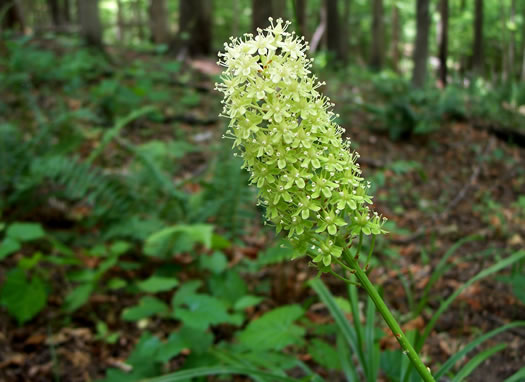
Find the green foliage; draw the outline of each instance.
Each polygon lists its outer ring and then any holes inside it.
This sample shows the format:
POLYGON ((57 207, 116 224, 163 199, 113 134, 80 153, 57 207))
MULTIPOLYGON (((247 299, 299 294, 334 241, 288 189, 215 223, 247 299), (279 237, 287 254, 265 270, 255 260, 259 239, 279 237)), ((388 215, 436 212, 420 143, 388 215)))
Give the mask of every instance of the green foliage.
POLYGON ((144 245, 144 253, 151 256, 165 256, 191 250, 197 244, 201 244, 208 248, 212 248, 212 240, 213 226, 205 224, 196 224, 194 225, 178 225, 166 228, 154 233, 147 238, 144 245))
POLYGON ((375 118, 379 128, 387 131, 392 139, 406 139, 415 134, 427 134, 438 130, 444 121, 462 119, 466 118, 466 100, 465 91, 453 85, 448 86, 444 91, 434 88, 414 89, 408 81, 395 75, 382 73, 374 77, 373 82, 375 87, 374 102, 366 104, 366 108, 375 118))
POLYGON ((34 317, 45 307, 47 299, 47 289, 43 280, 39 276, 34 276, 28 279, 23 269, 15 268, 8 273, 0 291, 0 301, 2 305, 6 307, 9 314, 15 317, 20 325, 30 320, 34 317))
POLYGON ((141 291, 151 293, 156 293, 171 290, 178 285, 178 281, 172 277, 165 277, 154 275, 149 278, 145 280, 138 282, 137 286, 141 291))
POLYGON ((214 163, 209 170, 213 173, 212 178, 209 182, 204 183, 204 191, 194 197, 191 201, 195 206, 189 215, 189 219, 195 221, 205 221, 213 217, 216 225, 224 229, 227 233, 228 237, 236 237, 242 234, 249 221, 255 218, 253 205, 255 204, 255 194, 253 189, 247 186, 248 182, 248 175, 241 169, 242 161, 238 158, 231 157, 230 149, 227 145, 223 145, 220 150, 214 163))
POLYGON ((0 260, 21 249, 23 243, 43 238, 46 234, 39 223, 14 223, 9 225, 6 231, 3 239, 0 243, 0 260))
POLYGON ((301 317, 304 313, 303 309, 296 305, 291 305, 278 308, 265 314, 261 317, 253 321, 242 331, 238 334, 238 338, 241 344, 250 349, 255 351, 274 350, 280 350, 292 344, 297 345, 301 344, 305 333, 304 329, 294 324, 295 321, 301 317))
MULTIPOLYGON (((369 299, 366 310, 365 327, 361 323, 361 317, 357 302, 358 297, 356 287, 349 285, 349 298, 353 319, 352 324, 348 321, 336 300, 320 280, 312 280, 311 285, 317 293, 332 315, 348 347, 348 349, 341 352, 347 354, 349 349, 356 355, 357 365, 341 359, 343 369, 349 380, 357 380, 358 368, 362 368, 366 381, 376 381, 379 364, 384 372, 394 380, 405 381, 418 380, 404 354, 399 351, 380 352, 375 332, 374 306, 369 299)), ((420 348, 440 317, 463 290, 475 282, 517 262, 525 257, 525 252, 519 251, 482 271, 464 284, 442 303, 425 328, 422 334, 414 332, 409 333, 408 338, 416 349, 420 348)), ((525 325, 523 322, 516 322, 502 326, 481 336, 469 343, 459 352, 451 356, 449 360, 435 373, 435 378, 445 375, 462 357, 494 336, 511 328, 525 325)), ((480 352, 458 371, 453 380, 461 380, 468 375, 481 363, 507 346, 503 344, 499 344, 480 352)), ((449 250, 447 258, 465 242, 475 239, 477 237, 467 237, 449 250)), ((442 266, 438 266, 432 282, 443 273, 442 266)))
POLYGON ((169 306, 159 299, 155 297, 150 296, 142 297, 137 305, 133 307, 127 308, 122 312, 122 318, 127 321, 136 321, 153 316, 159 314, 167 314, 169 310, 169 306))
MULTIPOLYGON (((0 282, 0 306, 15 324, 41 328, 39 314, 58 308, 56 301, 63 301, 52 326, 80 324, 91 329, 104 347, 118 344, 120 340, 137 343, 123 366, 131 371, 108 369, 106 382, 134 381, 156 377, 177 367, 177 372, 154 380, 173 381, 216 375, 229 380, 231 374, 245 375, 256 381, 292 381, 287 375, 306 376, 300 380, 322 381, 315 373, 357 381, 385 377, 391 380, 417 381, 401 351, 378 351, 381 334, 373 303, 358 304, 358 291, 351 286, 348 299, 315 289, 333 316, 335 323, 310 322, 309 299, 302 305, 275 306, 267 292, 271 283, 259 281, 270 271, 288 275, 289 268, 274 265, 290 260, 295 252, 285 243, 250 244, 250 250, 257 248, 257 258, 241 257, 244 234, 251 235, 256 216, 254 189, 247 187, 248 177, 240 168, 242 160, 231 158, 227 144, 215 149, 189 140, 202 128, 170 122, 191 107, 209 113, 210 94, 179 86, 192 80, 180 61, 138 61, 115 68, 87 50, 68 47, 69 53, 59 55, 39 47, 39 40, 6 40, 7 54, 0 57, 0 90, 8 95, 0 98, 0 256, 2 271, 0 282), (117 298, 119 313, 113 303, 95 301, 99 295, 117 298), (137 326, 143 334, 134 341, 125 328, 137 326), (195 166, 206 160, 203 176, 195 166), (299 356, 308 353, 312 358, 302 363, 299 356)), ((360 69, 351 78, 374 84, 370 94, 362 94, 381 128, 396 130, 392 136, 410 135, 436 129, 446 120, 476 117, 521 127, 518 107, 525 102, 521 84, 495 86, 478 82, 466 90, 452 85, 445 93, 432 88, 414 92, 404 79, 371 74, 360 69)), ((499 327, 467 344, 442 365, 434 365, 436 378, 461 379, 503 347, 494 343, 458 367, 460 361, 507 330, 525 326, 518 322, 499 327)), ((452 247, 436 265, 419 306, 415 302, 410 316, 417 310, 441 315, 458 294, 445 301, 436 312, 432 312, 433 288, 449 267, 449 259, 468 238, 452 247)), ((516 264, 511 274, 497 278, 510 284, 518 299, 523 299, 523 268, 516 265, 524 259, 517 254, 502 265, 516 264)), ((423 163, 400 159, 386 165, 383 174, 392 172, 397 176, 416 172, 424 178, 423 163)), ((498 201, 485 199, 484 211, 503 215, 503 207, 498 201)), ((224 29, 233 15, 231 10, 220 10, 224 29)), ((354 6, 368 24, 363 1, 354 6)), ((505 381, 512 382, 523 380, 523 369, 505 381)), ((355 49, 369 37, 352 36, 355 49)), ((422 336, 414 332, 408 338, 419 344, 422 336)), ((250 18, 243 13, 239 25, 246 27, 250 18)), ((498 264, 482 277, 492 275, 503 266, 498 264)), ((520 198, 514 205, 519 212, 525 204, 520 198)), ((380 251, 386 254, 396 251, 383 245, 380 251)))

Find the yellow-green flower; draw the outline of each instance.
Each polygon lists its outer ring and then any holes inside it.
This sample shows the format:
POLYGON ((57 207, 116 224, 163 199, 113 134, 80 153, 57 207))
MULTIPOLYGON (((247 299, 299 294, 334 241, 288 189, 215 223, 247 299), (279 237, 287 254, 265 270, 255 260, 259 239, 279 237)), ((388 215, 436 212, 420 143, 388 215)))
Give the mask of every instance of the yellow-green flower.
POLYGON ((232 138, 244 161, 243 167, 251 172, 251 182, 258 186, 260 202, 267 207, 266 218, 276 226, 277 231, 285 230, 292 243, 304 250, 306 243, 314 248, 313 261, 329 266, 333 257, 339 257, 342 251, 341 244, 343 237, 351 238, 362 233, 367 235, 384 233, 382 226, 385 219, 368 209, 373 199, 366 193, 369 186, 361 176, 361 170, 355 160, 360 156, 350 150, 350 141, 342 139, 343 129, 336 124, 331 101, 316 90, 322 85, 310 72, 312 59, 307 58, 308 44, 293 33, 287 32, 288 22, 270 20, 271 26, 264 30, 258 30, 257 37, 247 33, 241 38, 231 38, 230 44, 225 44, 225 51, 219 54, 219 64, 225 67, 221 82, 216 88, 224 94, 222 115, 230 119, 229 129, 227 136, 232 138))

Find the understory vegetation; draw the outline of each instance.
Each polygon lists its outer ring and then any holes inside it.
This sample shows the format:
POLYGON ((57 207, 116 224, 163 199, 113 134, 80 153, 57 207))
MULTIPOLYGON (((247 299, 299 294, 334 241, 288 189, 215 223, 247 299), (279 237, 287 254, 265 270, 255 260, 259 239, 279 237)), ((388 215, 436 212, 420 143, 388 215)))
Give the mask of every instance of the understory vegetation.
MULTIPOLYGON (((0 380, 13 381, 294 381, 417 381, 421 380, 362 288, 344 282, 330 274, 319 275, 306 256, 298 257, 284 235, 277 235, 264 218, 265 211, 239 157, 231 155, 231 141, 223 138, 229 123, 219 117, 222 97, 213 89, 221 72, 209 58, 179 60, 149 47, 111 49, 111 58, 100 50, 86 47, 72 35, 7 36, 0 43, 0 336, 0 380)), ((525 381, 525 83, 516 81, 495 82, 472 76, 467 80, 452 77, 446 88, 432 84, 417 89, 404 75, 391 70, 372 71, 356 64, 333 68, 329 52, 316 51, 312 71, 327 84, 319 89, 334 100, 337 120, 362 156, 358 160, 374 196, 374 209, 389 219, 384 226, 388 234, 362 241, 363 254, 375 247, 367 272, 413 344, 438 381, 525 381)))

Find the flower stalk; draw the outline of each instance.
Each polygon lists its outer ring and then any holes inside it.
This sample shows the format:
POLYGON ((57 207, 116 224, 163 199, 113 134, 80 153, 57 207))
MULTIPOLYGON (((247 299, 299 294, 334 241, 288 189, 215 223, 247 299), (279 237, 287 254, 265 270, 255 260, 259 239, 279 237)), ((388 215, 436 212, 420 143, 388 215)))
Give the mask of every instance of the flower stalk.
POLYGON ((256 37, 247 33, 241 38, 231 38, 217 64, 226 67, 221 77, 222 83, 216 85, 216 89, 224 94, 222 115, 230 120, 225 137, 233 140, 234 155, 244 158, 243 167, 251 173, 250 182, 258 187, 259 204, 265 206, 267 223, 276 227, 276 231, 286 233, 298 256, 308 255, 321 273, 329 273, 349 284, 354 282, 334 272, 332 265, 337 264, 354 274, 361 285, 368 293, 424 381, 434 381, 429 371, 419 358, 390 311, 365 273, 372 254, 375 236, 387 232, 382 228, 386 219, 371 210, 372 198, 369 194, 370 182, 364 181, 358 162, 359 154, 351 149, 349 138, 343 139, 344 130, 336 122, 338 115, 332 112, 333 103, 317 90, 323 85, 311 72, 312 60, 307 57, 308 43, 287 30, 289 23, 269 18, 271 26, 264 30, 258 29, 256 37), (364 235, 373 237, 364 272, 358 262, 364 235), (349 249, 354 240, 358 241, 355 258, 349 249))
POLYGON ((347 249, 343 253, 343 260, 353 271, 361 286, 365 290, 372 300, 385 321, 391 330, 396 339, 402 348, 405 355, 407 355, 418 373, 425 382, 435 382, 429 368, 427 368, 420 358, 408 339, 405 335, 392 313, 383 300, 375 287, 368 278, 365 272, 361 268, 358 262, 347 249))

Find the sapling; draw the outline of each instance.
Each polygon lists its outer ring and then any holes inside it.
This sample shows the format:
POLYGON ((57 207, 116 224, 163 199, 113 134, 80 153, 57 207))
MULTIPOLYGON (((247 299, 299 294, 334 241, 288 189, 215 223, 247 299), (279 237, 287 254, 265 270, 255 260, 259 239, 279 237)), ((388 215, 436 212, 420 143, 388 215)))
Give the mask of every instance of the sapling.
POLYGON ((370 209, 372 198, 368 193, 371 184, 362 177, 358 162, 359 154, 351 150, 349 138, 343 139, 344 130, 334 121, 338 117, 332 110, 334 104, 317 90, 324 85, 310 71, 313 59, 307 57, 308 43, 301 37, 286 31, 290 23, 270 18, 270 26, 264 30, 258 29, 257 35, 246 34, 241 38, 233 38, 224 45, 224 52, 219 53, 219 64, 225 67, 221 77, 222 82, 215 87, 224 94, 222 116, 231 119, 225 137, 233 139, 234 155, 243 157, 243 165, 251 174, 250 180, 257 186, 259 203, 266 207, 266 221, 276 227, 277 232, 285 231, 297 254, 307 254, 322 273, 330 273, 348 283, 353 281, 335 272, 333 266, 334 262, 355 276, 359 283, 368 293, 414 366, 425 381, 434 381, 429 369, 424 365, 366 274, 376 235, 385 233, 383 226, 386 219, 370 209), (362 267, 359 257, 362 248, 363 236, 371 236, 371 248, 362 267), (351 248, 356 241, 356 249, 351 248))

